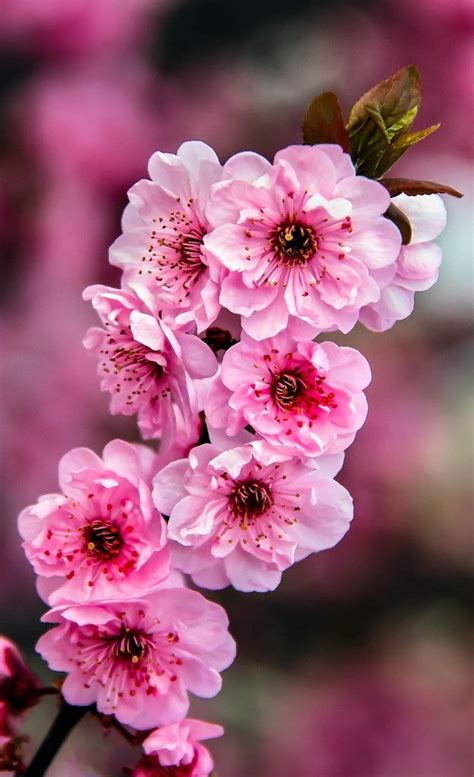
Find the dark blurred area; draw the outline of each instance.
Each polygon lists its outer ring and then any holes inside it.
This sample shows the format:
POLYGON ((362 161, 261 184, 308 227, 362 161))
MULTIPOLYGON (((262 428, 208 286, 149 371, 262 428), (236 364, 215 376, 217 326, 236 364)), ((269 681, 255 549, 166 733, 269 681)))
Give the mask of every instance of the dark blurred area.
MULTIPOLYGON (((134 421, 112 416, 80 341, 94 318, 80 294, 88 283, 118 284, 118 274, 107 263, 107 247, 118 233, 128 186, 145 175, 148 156, 156 149, 174 151, 186 139, 202 139, 214 147, 222 160, 239 149, 252 149, 271 157, 278 148, 300 140, 301 119, 312 96, 326 89, 337 91, 346 110, 368 87, 412 61, 421 69, 424 98, 416 129, 441 121, 442 128, 398 163, 397 174, 449 183, 465 192, 464 200, 446 201, 449 224, 441 238, 444 255, 438 286, 418 297, 413 316, 382 335, 358 329, 337 341, 359 348, 370 361, 374 379, 368 391, 369 418, 348 452, 340 479, 355 498, 355 520, 349 533, 336 549, 311 557, 288 571, 276 593, 248 595, 228 590, 211 595, 227 608, 239 652, 235 665, 224 676, 224 690, 214 701, 196 704, 192 714, 225 724, 226 738, 213 744, 219 777, 471 777, 473 771, 472 638, 472 381, 472 177, 474 102, 474 3, 470 0, 385 0, 377 2, 239 0, 2 0, 0 7, 0 227, 2 363, 2 487, 0 631, 17 640, 42 676, 49 676, 32 648, 43 628, 38 620, 45 608, 36 596, 33 574, 23 556, 15 526, 18 511, 42 494, 57 490, 57 461, 70 448, 85 445, 99 451, 112 437, 139 438, 134 421)), ((88 723, 81 726, 48 776, 117 777, 130 755, 106 742, 88 723), (85 736, 91 744, 91 766, 80 767, 85 736)), ((31 716, 32 748, 51 711, 47 704, 31 716)))

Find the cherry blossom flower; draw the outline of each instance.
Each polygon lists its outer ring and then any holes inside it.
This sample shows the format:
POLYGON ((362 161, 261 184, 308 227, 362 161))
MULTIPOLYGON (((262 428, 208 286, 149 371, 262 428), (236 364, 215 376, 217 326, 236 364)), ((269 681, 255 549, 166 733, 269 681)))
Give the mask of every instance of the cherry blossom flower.
POLYGON ((126 270, 126 277, 131 285, 144 284, 148 286, 157 300, 165 318, 170 317, 180 325, 194 320, 200 333, 216 319, 220 309, 218 300, 219 290, 217 280, 210 277, 207 256, 203 240, 210 227, 205 211, 211 186, 221 178, 222 168, 214 151, 203 142, 189 141, 181 145, 176 155, 156 152, 149 161, 150 180, 141 180, 128 191, 130 203, 125 210, 122 223, 123 233, 112 245, 110 251, 110 262, 126 270))
POLYGON ((285 333, 258 342, 243 334, 241 342, 230 348, 224 355, 220 374, 211 387, 206 402, 206 413, 212 427, 226 429, 227 434, 233 435, 248 424, 269 442, 291 455, 311 456, 342 451, 352 443, 356 432, 364 423, 367 412, 367 402, 362 391, 370 381, 371 375, 368 363, 358 351, 329 342, 317 343, 309 341, 299 342, 285 333))
POLYGON ((111 414, 138 415, 138 422, 143 438, 161 438, 163 448, 168 448, 178 442, 183 448, 197 441, 201 426, 197 393, 193 380, 211 377, 217 369, 217 362, 210 348, 197 336, 178 331, 172 332, 157 314, 153 301, 145 291, 141 298, 133 290, 117 289, 97 285, 86 288, 83 297, 91 301, 106 328, 93 327, 89 329, 83 342, 87 350, 100 359, 98 370, 102 377, 101 388, 112 393, 110 408, 111 414))
POLYGON ((192 450, 188 458, 167 465, 154 479, 153 497, 156 505, 170 517, 168 528, 169 538, 174 541, 174 562, 179 569, 190 574, 197 584, 212 589, 222 588, 230 584, 240 591, 271 591, 279 585, 283 571, 309 554, 334 546, 348 530, 352 515, 352 500, 347 491, 332 479, 342 465, 342 455, 319 457, 317 468, 297 459, 289 460, 260 441, 225 450, 213 444, 200 445, 192 450))
POLYGON ((200 744, 200 740, 223 736, 223 727, 198 720, 186 719, 179 723, 162 727, 151 733, 144 741, 143 747, 148 756, 142 759, 133 772, 133 777, 160 777, 166 775, 170 777, 208 777, 214 766, 213 760, 207 748, 200 744))
POLYGON ((172 588, 161 590, 140 598, 123 601, 102 601, 97 603, 59 606, 49 611, 42 619, 46 622, 59 624, 40 638, 36 648, 52 669, 69 673, 61 690, 68 703, 81 706, 96 703, 99 712, 115 715, 120 722, 141 729, 178 722, 186 716, 189 706, 188 691, 205 698, 215 696, 221 688, 220 671, 228 667, 235 657, 235 643, 228 631, 228 620, 224 610, 219 606, 206 600, 200 593, 183 588, 172 588))
POLYGON ((37 574, 41 576, 39 584, 40 592, 52 606, 61 602, 81 602, 106 598, 135 596, 157 587, 170 573, 170 556, 166 541, 166 525, 152 504, 150 486, 157 465, 155 453, 144 446, 130 444, 120 440, 114 440, 105 447, 102 460, 87 448, 74 449, 63 457, 59 466, 59 481, 63 494, 49 494, 39 498, 37 504, 26 508, 19 516, 19 531, 24 540, 23 547, 37 574))
POLYGON ((337 328, 347 333, 357 321, 360 308, 379 299, 381 288, 392 280, 401 243, 399 230, 382 215, 391 203, 387 191, 377 182, 356 175, 350 158, 338 145, 291 146, 277 153, 273 165, 257 155, 238 155, 227 163, 221 183, 215 186, 208 210, 210 220, 216 228, 204 240, 213 272, 218 273, 223 264, 230 272, 223 278, 220 299, 222 305, 243 317, 242 326, 255 340, 273 336, 287 327, 296 325, 294 332, 300 335, 311 327, 313 334, 337 328))
POLYGON ((39 699, 37 691, 40 687, 40 682, 26 664, 17 646, 10 640, 4 636, 0 636, 0 748, 8 743, 15 733, 19 720, 24 712, 37 703, 39 699))
POLYGON ((442 257, 441 248, 433 240, 437 238, 446 225, 446 210, 441 197, 434 195, 425 195, 412 197, 402 194, 393 199, 394 204, 406 214, 412 226, 412 239, 408 245, 402 246, 396 265, 396 273, 391 283, 382 290, 380 300, 362 309, 360 313, 360 320, 370 329, 376 331, 384 331, 392 327, 394 323, 407 317, 413 312, 415 293, 429 289, 437 281, 442 257))

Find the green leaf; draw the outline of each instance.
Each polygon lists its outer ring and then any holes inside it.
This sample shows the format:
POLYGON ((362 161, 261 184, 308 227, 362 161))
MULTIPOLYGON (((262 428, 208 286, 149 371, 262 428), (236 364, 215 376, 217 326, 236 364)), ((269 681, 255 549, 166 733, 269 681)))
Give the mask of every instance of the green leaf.
POLYGON ((305 143, 311 145, 322 143, 335 143, 341 145, 343 150, 348 152, 350 146, 348 133, 345 126, 341 107, 337 96, 332 92, 324 92, 313 99, 305 115, 303 122, 303 138, 305 143))
POLYGON ((447 194, 459 198, 465 196, 461 192, 450 186, 430 181, 399 178, 383 178, 379 181, 389 192, 392 197, 397 195, 403 193, 409 196, 413 196, 427 194, 447 194))
POLYGON ((395 163, 407 150, 420 141, 432 134, 439 128, 440 124, 437 124, 420 131, 411 133, 407 132, 399 135, 395 139, 386 149, 379 159, 378 166, 384 172, 388 171, 395 163))
POLYGON ((409 220, 402 210, 397 207, 394 203, 391 203, 384 216, 395 224, 401 233, 402 239, 402 244, 406 245, 410 243, 412 236, 412 228, 409 220))
POLYGON ((408 132, 417 114, 421 100, 419 72, 415 66, 409 66, 402 69, 392 76, 376 85, 362 96, 351 109, 346 127, 349 135, 352 159, 359 173, 374 178, 379 178, 397 158, 415 142, 416 132, 412 135, 408 132), (403 136, 405 141, 390 153, 394 144, 403 136))

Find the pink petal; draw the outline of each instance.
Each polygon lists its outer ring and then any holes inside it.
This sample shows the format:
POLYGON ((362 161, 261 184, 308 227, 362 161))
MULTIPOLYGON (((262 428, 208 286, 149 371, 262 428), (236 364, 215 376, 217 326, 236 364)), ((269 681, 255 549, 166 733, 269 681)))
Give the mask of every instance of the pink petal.
POLYGON ((184 486, 185 473, 189 470, 189 464, 187 459, 181 459, 171 463, 159 472, 155 477, 153 481, 153 501, 159 511, 165 515, 170 515, 178 501, 186 496, 186 490, 184 486))

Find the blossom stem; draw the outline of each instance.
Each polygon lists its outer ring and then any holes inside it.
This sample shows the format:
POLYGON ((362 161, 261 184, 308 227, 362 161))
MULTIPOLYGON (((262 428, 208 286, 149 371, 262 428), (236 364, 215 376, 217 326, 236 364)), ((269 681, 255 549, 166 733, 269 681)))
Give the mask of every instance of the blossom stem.
POLYGON ((76 725, 92 707, 86 707, 72 706, 63 700, 58 714, 46 736, 25 772, 23 772, 23 777, 43 777, 52 761, 65 740, 76 725))
POLYGON ((39 688, 31 692, 33 696, 42 697, 48 695, 58 695, 60 691, 58 689, 53 686, 49 687, 39 688))

